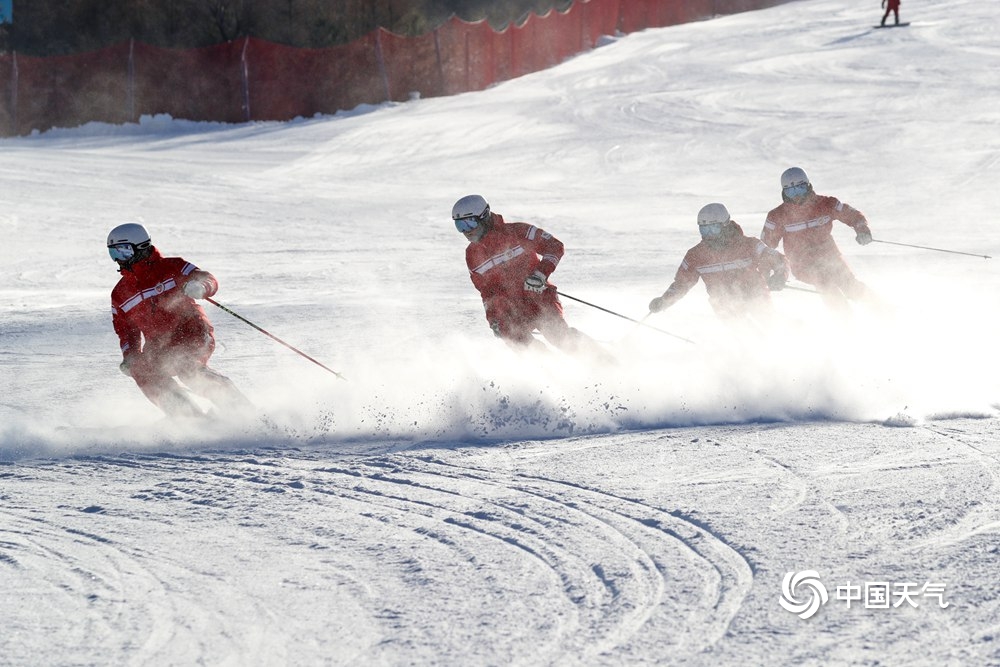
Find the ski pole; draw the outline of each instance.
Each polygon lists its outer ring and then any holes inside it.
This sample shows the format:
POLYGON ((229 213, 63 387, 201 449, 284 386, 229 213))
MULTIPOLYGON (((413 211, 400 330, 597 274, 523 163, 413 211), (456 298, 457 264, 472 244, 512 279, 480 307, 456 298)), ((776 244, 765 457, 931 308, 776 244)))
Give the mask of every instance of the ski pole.
POLYGON ((563 292, 557 290, 558 295, 578 302, 604 312, 649 328, 659 332, 686 342, 695 345, 694 341, 650 325, 641 320, 637 320, 575 297, 569 295, 563 292))
POLYGON ((209 297, 205 297, 205 300, 240 320, 282 345, 331 373, 343 380, 347 380, 343 375, 329 368, 320 362, 275 336, 261 327, 255 324, 232 310, 209 297))
POLYGON ((799 287, 792 285, 785 284, 783 288, 784 289, 805 292, 810 293, 817 294, 821 293, 819 291, 814 289, 803 287, 799 287))
POLYGON ((956 254, 978 257, 986 259, 991 259, 991 256, 983 255, 967 252, 952 250, 930 247, 910 244, 883 240, 879 239, 872 239, 874 242, 928 250, 956 254))

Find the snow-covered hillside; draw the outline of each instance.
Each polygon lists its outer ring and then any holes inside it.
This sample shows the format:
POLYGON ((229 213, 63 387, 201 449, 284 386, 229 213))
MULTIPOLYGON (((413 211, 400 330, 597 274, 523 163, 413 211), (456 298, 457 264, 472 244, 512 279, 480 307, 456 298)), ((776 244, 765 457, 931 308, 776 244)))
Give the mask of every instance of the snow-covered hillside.
POLYGON ((999 375, 993 347, 1000 328, 998 260, 882 243, 859 247, 846 226, 834 234, 851 267, 888 305, 834 318, 815 294, 791 289, 774 295, 781 323, 774 331, 732 334, 713 316, 701 287, 648 323, 695 345, 566 298, 566 320, 597 338, 621 360, 611 368, 562 356, 516 356, 492 337, 464 265, 464 240, 449 220, 452 202, 479 192, 507 219, 533 222, 560 237, 568 251, 552 280, 566 294, 640 320, 698 237, 694 215, 706 202, 723 201, 748 233, 758 233, 768 210, 780 203, 778 176, 789 165, 805 167, 819 193, 835 195, 866 213, 878 240, 999 257, 993 213, 1000 208, 1000 58, 993 5, 965 0, 903 3, 904 29, 875 30, 882 11, 842 0, 806 0, 771 9, 621 37, 559 66, 479 93, 354 110, 337 116, 236 126, 148 118, 133 126, 93 125, 0 142, 0 584, 0 663, 18 665, 119 664, 629 665, 634 664, 1000 664, 1000 506, 999 375), (109 295, 118 275, 103 246, 111 226, 141 220, 163 253, 183 256, 220 278, 218 301, 344 375, 346 383, 210 305, 219 346, 213 360, 261 408, 261 421, 200 431, 167 423, 118 369, 118 341, 110 326, 109 295), (817 572, 785 596, 795 603, 828 593, 827 603, 805 621, 779 604, 787 573, 817 572))

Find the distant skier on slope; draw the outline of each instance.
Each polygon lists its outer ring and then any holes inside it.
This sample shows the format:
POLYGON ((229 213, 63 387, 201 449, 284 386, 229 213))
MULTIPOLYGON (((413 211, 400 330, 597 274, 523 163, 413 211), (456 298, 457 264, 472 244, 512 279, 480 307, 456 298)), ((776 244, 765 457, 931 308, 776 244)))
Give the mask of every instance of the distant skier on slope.
POLYGON ((830 306, 845 307, 848 299, 856 300, 872 297, 867 287, 855 277, 843 258, 832 236, 833 220, 839 220, 855 230, 857 244, 866 245, 872 242, 872 235, 865 216, 859 211, 833 197, 816 194, 806 174, 801 168, 793 167, 782 173, 781 178, 783 203, 768 213, 761 235, 762 242, 774 249, 782 242, 792 273, 797 279, 815 286, 830 306))
POLYGON ((697 220, 702 241, 687 251, 672 283, 664 293, 650 302, 649 309, 651 313, 661 312, 681 299, 700 279, 704 281, 710 303, 717 314, 725 318, 733 318, 757 315, 767 317, 772 311, 770 292, 782 289, 788 279, 789 269, 787 261, 781 253, 767 246, 759 239, 747 237, 736 221, 732 220, 727 208, 722 203, 709 203, 698 212, 697 220))
POLYGON ((544 230, 524 222, 505 222, 501 215, 492 212, 486 200, 481 195, 467 195, 453 205, 452 216, 455 226, 467 238, 466 260, 472 282, 481 295, 489 324, 495 335, 514 348, 526 348, 536 343, 532 332, 536 329, 555 346, 571 353, 586 352, 602 360, 609 360, 609 355, 592 339, 565 322, 556 287, 547 281, 564 254, 563 243, 544 230))
POLYGON ((901 3, 900 0, 882 0, 881 6, 886 9, 881 21, 881 25, 884 26, 887 19, 890 13, 894 13, 895 17, 895 24, 899 25, 899 8, 901 3))
POLYGON ((114 228, 107 238, 109 255, 118 264, 121 277, 111 294, 113 328, 119 336, 123 358, 119 369, 132 378, 150 401, 171 417, 204 416, 203 412, 175 377, 193 392, 207 399, 225 412, 252 408, 247 398, 224 376, 208 367, 207 363, 215 348, 213 328, 203 310, 195 301, 215 294, 219 286, 215 277, 178 257, 163 257, 153 245, 146 229, 138 223, 125 223, 114 228))

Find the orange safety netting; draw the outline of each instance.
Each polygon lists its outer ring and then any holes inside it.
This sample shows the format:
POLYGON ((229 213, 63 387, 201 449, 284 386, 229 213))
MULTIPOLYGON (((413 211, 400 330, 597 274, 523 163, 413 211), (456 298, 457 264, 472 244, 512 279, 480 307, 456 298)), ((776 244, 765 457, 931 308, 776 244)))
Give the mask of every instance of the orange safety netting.
POLYGON ((596 46, 601 36, 626 33, 776 5, 785 0, 576 0, 565 13, 553 10, 543 16, 531 15, 524 23, 496 32, 484 21, 469 23, 454 17, 432 32, 416 37, 404 37, 379 29, 347 45, 318 49, 290 47, 252 38, 196 49, 168 49, 131 42, 72 56, 34 57, 0 54, 0 136, 21 135, 54 127, 74 127, 93 120, 113 123, 136 122, 141 115, 168 114, 176 118, 230 122, 257 120, 286 120, 392 100, 403 101, 415 95, 430 97, 483 89, 493 84, 556 65, 571 56, 596 46))

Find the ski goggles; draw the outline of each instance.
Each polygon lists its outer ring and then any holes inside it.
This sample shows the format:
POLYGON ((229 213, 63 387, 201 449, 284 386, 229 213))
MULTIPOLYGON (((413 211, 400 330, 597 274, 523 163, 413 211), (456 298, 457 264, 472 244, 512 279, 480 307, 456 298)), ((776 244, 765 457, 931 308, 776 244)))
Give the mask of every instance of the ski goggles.
POLYGON ((809 191, 810 187, 808 183, 801 183, 784 187, 784 194, 790 198, 797 198, 805 196, 809 191))
POLYGON ((120 243, 108 246, 108 251, 111 258, 116 261, 127 261, 132 259, 135 254, 135 247, 130 243, 120 243))
POLYGON ((455 219, 454 221, 456 228, 459 232, 466 233, 476 229, 480 223, 479 217, 464 217, 455 219))
POLYGON ((718 222, 716 223, 712 223, 699 225, 699 230, 703 239, 707 239, 720 237, 728 224, 728 222, 718 222))

